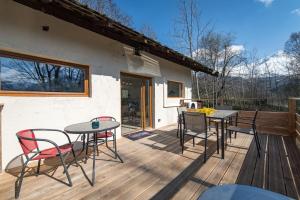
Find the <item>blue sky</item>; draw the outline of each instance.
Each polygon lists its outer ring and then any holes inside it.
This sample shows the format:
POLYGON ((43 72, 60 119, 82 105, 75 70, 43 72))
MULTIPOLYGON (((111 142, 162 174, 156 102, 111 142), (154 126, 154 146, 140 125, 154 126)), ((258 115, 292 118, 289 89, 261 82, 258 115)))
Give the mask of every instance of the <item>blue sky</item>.
MULTIPOLYGON (((300 0, 196 0, 202 12, 203 20, 211 22, 214 26, 216 31, 225 33, 230 32, 234 34, 236 38, 235 45, 244 45, 248 50, 256 49, 260 56, 267 56, 283 49, 285 42, 292 32, 300 31, 300 0)), ((134 27, 140 27, 144 24, 150 25, 156 33, 160 42, 174 48, 174 39, 171 38, 175 20, 178 15, 178 0, 114 0, 122 11, 133 17, 134 27)))

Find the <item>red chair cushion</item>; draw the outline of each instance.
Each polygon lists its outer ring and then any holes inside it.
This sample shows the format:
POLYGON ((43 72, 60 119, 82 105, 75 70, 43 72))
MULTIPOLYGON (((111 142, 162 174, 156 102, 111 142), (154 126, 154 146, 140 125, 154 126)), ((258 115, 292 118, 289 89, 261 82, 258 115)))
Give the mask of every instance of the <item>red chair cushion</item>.
MULTIPOLYGON (((37 160, 49 158, 55 157, 59 155, 59 153, 56 147, 51 148, 47 149, 41 151, 37 156, 33 158, 33 160, 37 160)), ((72 151, 72 144, 67 144, 65 145, 59 146, 59 148, 62 154, 64 154, 72 151)))
POLYGON ((105 132, 100 132, 102 133, 97 133, 97 138, 105 138, 112 137, 113 133, 111 132, 107 132, 107 137, 105 132))

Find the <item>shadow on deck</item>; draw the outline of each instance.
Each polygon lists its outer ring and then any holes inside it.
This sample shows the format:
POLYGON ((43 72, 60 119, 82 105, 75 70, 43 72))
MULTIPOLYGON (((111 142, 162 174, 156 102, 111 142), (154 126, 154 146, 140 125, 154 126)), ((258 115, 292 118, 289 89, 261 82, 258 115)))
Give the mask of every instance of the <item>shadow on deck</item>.
MULTIPOLYGON (((221 184, 229 184, 233 183, 254 186, 276 192, 299 200, 300 182, 300 152, 297 146, 295 138, 287 136, 269 135, 263 134, 259 136, 262 144, 262 156, 259 158, 257 154, 256 146, 254 141, 251 142, 249 148, 245 148, 245 146, 239 146, 241 143, 236 144, 236 141, 229 145, 226 150, 227 156, 224 160, 221 160, 204 164, 197 169, 197 167, 191 172, 191 166, 195 165, 196 160, 177 177, 184 177, 184 174, 192 174, 186 178, 185 184, 181 179, 181 185, 175 184, 171 182, 161 191, 154 196, 154 199, 170 198, 177 199, 197 199, 198 196, 209 187, 221 184), (169 197, 166 191, 169 187, 169 197), (231 154, 235 151, 235 155, 231 154), (208 175, 204 175, 206 171, 208 175), (178 192, 174 192, 177 188, 178 192)), ((212 156, 210 160, 211 162, 214 158, 212 156)), ((247 141, 243 144, 247 146, 247 141)), ((240 133, 237 137, 241 137, 240 133)))
MULTIPOLYGON (((298 199, 300 189, 300 153, 293 138, 285 136, 264 135, 260 136, 264 150, 262 158, 258 158, 254 143, 251 136, 240 134, 226 146, 225 159, 220 159, 220 154, 216 154, 216 141, 213 135, 208 144, 208 161, 203 164, 203 141, 198 139, 194 148, 191 141, 187 141, 185 151, 181 155, 181 148, 179 144, 179 140, 176 136, 176 126, 170 126, 159 130, 155 130, 153 135, 134 141, 124 138, 118 140, 119 155, 123 158, 124 163, 115 162, 108 154, 104 147, 100 148, 101 152, 96 163, 96 186, 91 187, 78 167, 70 166, 70 172, 74 187, 68 187, 45 176, 27 176, 21 193, 22 199, 58 199, 197 199, 201 193, 210 187, 221 184, 236 183, 256 186, 280 193, 298 199), (32 192, 31 188, 35 188, 36 192, 32 192)), ((3 173, 0 177, 0 196, 4 199, 13 199, 15 177, 3 173)), ((65 180, 61 167, 52 160, 45 161, 44 170, 59 179, 65 180), (54 170, 49 170, 52 166, 54 170)), ((88 160, 87 164, 82 164, 87 174, 91 174, 92 161, 88 160)), ((16 176, 18 171, 6 171, 16 176)), ((33 165, 32 172, 36 171, 33 165)))

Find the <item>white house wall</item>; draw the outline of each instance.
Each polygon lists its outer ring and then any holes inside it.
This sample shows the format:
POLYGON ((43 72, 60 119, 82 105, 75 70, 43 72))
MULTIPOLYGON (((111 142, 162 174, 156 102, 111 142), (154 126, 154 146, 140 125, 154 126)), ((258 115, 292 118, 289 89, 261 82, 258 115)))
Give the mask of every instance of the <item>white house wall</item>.
MULTIPOLYGON (((21 152, 15 133, 20 130, 30 128, 51 128, 64 129, 65 126, 74 123, 87 121, 96 116, 103 115, 113 115, 119 122, 121 118, 120 72, 128 72, 127 60, 124 51, 124 45, 117 42, 71 24, 21 5, 10 0, 2 0, 0 3, 0 49, 7 50, 72 62, 89 65, 91 70, 91 97, 22 97, 0 96, 0 103, 5 104, 2 113, 2 157, 3 167, 16 156, 20 154, 21 152), (44 25, 50 26, 50 30, 47 32, 41 30, 44 25)), ((147 55, 159 62, 161 77, 153 76, 154 94, 154 126, 157 128, 176 122, 177 114, 175 105, 179 105, 179 99, 168 99, 166 95, 166 80, 172 80, 184 82, 185 90, 185 98, 190 98, 191 90, 190 70, 178 65, 148 54, 147 55)), ((63 144, 62 138, 57 139, 63 144)), ((118 136, 120 136, 120 127, 118 130, 118 136)))

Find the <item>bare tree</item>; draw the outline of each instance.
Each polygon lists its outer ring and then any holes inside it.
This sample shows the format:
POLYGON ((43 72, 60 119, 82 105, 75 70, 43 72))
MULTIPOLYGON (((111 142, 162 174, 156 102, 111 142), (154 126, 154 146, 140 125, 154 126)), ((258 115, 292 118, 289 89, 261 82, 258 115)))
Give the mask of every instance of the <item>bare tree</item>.
POLYGON ((243 49, 237 48, 233 45, 234 37, 230 34, 226 34, 216 33, 212 31, 202 37, 200 43, 200 48, 197 53, 198 53, 198 60, 202 63, 214 70, 219 71, 219 76, 216 78, 210 77, 211 81, 213 84, 211 89, 213 95, 213 99, 217 100, 218 98, 226 96, 226 90, 225 90, 228 77, 229 77, 233 69, 240 65, 244 59, 243 53, 243 49))
POLYGON ((289 55, 291 57, 291 61, 289 67, 288 65, 288 70, 292 71, 292 72, 298 76, 300 76, 300 32, 296 32, 291 34, 289 39, 288 40, 285 44, 285 53, 289 55))
POLYGON ((157 40, 157 36, 156 33, 150 25, 145 24, 144 23, 140 29, 140 32, 146 36, 154 40, 157 40))
POLYGON ((76 0, 79 2, 83 4, 88 6, 88 7, 97 11, 103 14, 116 21, 121 23, 126 26, 132 26, 133 24, 131 16, 128 15, 122 12, 115 2, 112 0, 76 0))
MULTIPOLYGON (((175 38, 177 46, 176 47, 180 51, 192 58, 198 61, 198 50, 200 47, 200 39, 204 34, 212 29, 210 23, 203 23, 202 21, 201 12, 195 0, 179 0, 179 13, 178 17, 175 21, 174 32, 173 37, 175 38)), ((200 96, 199 90, 200 91, 198 80, 196 72, 192 72, 192 84, 193 94, 197 94, 196 95, 199 100, 200 96)))
POLYGON ((244 78, 246 78, 247 86, 246 91, 246 95, 243 97, 250 98, 258 98, 259 93, 258 88, 260 72, 258 68, 262 63, 260 59, 258 58, 256 50, 252 52, 247 52, 246 58, 244 61, 244 70, 245 74, 244 78))

